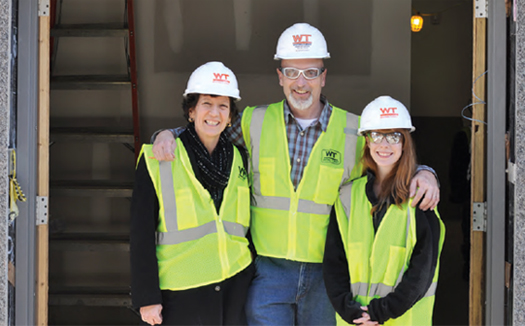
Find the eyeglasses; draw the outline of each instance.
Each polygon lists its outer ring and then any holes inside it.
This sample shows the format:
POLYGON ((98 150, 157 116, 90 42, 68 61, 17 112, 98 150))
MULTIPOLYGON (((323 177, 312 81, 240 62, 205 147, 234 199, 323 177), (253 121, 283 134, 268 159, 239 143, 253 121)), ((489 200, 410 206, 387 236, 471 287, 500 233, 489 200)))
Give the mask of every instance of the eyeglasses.
POLYGON ((374 131, 368 133, 369 138, 372 142, 376 144, 379 144, 384 140, 382 139, 386 137, 387 142, 392 145, 400 143, 403 138, 402 134, 398 132, 386 133, 374 132, 374 131))
POLYGON ((291 67, 288 67, 284 68, 279 68, 279 69, 283 74, 285 76, 290 79, 297 79, 301 73, 303 74, 304 78, 309 80, 317 78, 317 77, 325 71, 325 68, 315 68, 299 69, 291 67))

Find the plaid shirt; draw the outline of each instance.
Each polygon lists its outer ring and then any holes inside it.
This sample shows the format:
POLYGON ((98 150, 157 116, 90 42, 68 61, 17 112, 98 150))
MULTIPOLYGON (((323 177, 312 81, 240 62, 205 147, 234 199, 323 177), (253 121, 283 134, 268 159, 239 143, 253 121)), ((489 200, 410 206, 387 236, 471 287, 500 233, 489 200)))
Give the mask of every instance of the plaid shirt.
MULTIPOLYGON (((320 117, 304 130, 302 128, 296 120, 286 101, 284 103, 284 119, 286 127, 288 141, 290 162, 291 168, 290 177, 293 184, 296 189, 300 182, 303 174, 304 169, 308 162, 311 151, 317 140, 321 136, 322 132, 326 132, 327 126, 332 112, 332 108, 324 96, 322 96, 321 101, 324 105, 320 117)), ((231 128, 227 128, 225 132, 229 139, 235 144, 239 146, 246 147, 242 134, 241 119, 239 118, 233 123, 231 128)))

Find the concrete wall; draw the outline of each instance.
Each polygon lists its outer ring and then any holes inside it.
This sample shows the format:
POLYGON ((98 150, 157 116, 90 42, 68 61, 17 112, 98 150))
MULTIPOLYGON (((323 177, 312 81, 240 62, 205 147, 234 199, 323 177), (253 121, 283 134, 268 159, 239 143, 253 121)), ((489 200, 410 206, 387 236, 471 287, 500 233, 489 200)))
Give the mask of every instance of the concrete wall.
POLYGON ((513 292, 513 325, 521 325, 525 324, 525 281, 525 134, 525 30, 525 3, 522 1, 516 1, 517 14, 516 33, 516 78, 515 101, 516 105, 515 150, 516 178, 514 198, 514 216, 515 220, 514 225, 514 255, 513 278, 514 285, 513 292))
POLYGON ((7 302, 8 290, 7 266, 8 258, 7 254, 8 232, 8 147, 10 100, 10 64, 11 12, 11 0, 0 0, 0 217, 0 316, 0 325, 7 325, 8 321, 8 306, 7 302))

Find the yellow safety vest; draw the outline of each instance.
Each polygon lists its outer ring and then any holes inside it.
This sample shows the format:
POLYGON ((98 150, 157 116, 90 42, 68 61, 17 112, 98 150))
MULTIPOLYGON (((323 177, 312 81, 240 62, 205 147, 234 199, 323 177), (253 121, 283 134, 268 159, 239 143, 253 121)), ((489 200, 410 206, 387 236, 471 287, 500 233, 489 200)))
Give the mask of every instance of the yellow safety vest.
POLYGON ((252 261, 251 254, 248 248, 248 241, 245 236, 250 223, 250 212, 249 207, 250 195, 247 174, 240 154, 234 146, 234 158, 228 184, 225 190, 219 214, 209 193, 196 178, 183 143, 178 138, 174 162, 160 162, 155 159, 151 145, 144 145, 141 152, 144 156, 149 174, 155 188, 159 202, 159 223, 157 229, 157 248, 156 252, 159 271, 160 289, 165 290, 184 290, 222 281, 245 269, 252 261))
MULTIPOLYGON (((366 196, 366 184, 368 179, 366 176, 343 186, 335 206, 339 229, 347 257, 353 299, 366 307, 372 299, 384 297, 393 291, 400 282, 409 265, 412 252, 417 241, 416 228, 415 208, 410 206, 411 200, 399 207, 395 205, 390 205, 381 222, 376 232, 374 233, 373 218, 370 212, 372 207, 366 196)), ((438 260, 431 286, 423 297, 410 309, 398 318, 388 320, 384 325, 398 325, 402 326, 415 325, 431 325, 433 308, 439 272, 439 258, 444 240, 445 229, 437 211, 435 211, 440 223, 440 240, 438 260)), ((337 325, 349 325, 338 314, 337 319, 337 325)))
POLYGON ((336 199, 341 184, 361 175, 361 168, 359 162, 365 138, 356 136, 360 118, 353 114, 334 107, 326 130, 317 140, 311 152, 301 180, 296 191, 290 177, 291 169, 286 129, 283 110, 284 101, 267 106, 246 108, 243 113, 242 122, 243 136, 251 156, 253 184, 253 197, 251 209, 252 217, 251 233, 256 250, 260 255, 297 261, 318 263, 322 262, 330 211, 336 199))

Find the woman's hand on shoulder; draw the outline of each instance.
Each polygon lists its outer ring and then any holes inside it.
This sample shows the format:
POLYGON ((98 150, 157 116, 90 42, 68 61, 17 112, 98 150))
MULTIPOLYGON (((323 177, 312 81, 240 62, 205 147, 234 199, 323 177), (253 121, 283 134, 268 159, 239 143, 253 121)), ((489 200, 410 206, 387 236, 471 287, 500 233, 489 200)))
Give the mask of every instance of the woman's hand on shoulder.
POLYGON ((162 315, 161 313, 162 309, 162 305, 160 304, 156 304, 154 305, 144 306, 140 308, 140 312, 142 320, 147 323, 153 326, 154 325, 162 324, 162 315))

